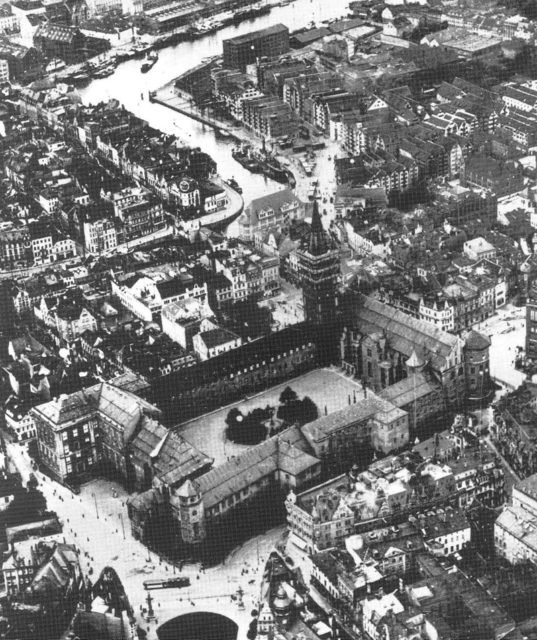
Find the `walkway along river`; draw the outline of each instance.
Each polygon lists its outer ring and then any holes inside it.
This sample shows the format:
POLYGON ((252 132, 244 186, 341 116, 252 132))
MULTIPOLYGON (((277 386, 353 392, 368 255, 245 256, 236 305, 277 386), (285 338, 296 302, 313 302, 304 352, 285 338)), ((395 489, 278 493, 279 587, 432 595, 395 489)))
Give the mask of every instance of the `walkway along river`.
POLYGON ((79 91, 85 103, 92 104, 113 98, 117 99, 127 108, 156 128, 176 135, 191 146, 199 147, 210 155, 217 163, 219 173, 225 180, 234 177, 242 188, 245 205, 252 199, 283 188, 282 185, 267 179, 261 175, 251 174, 231 158, 232 142, 215 139, 214 131, 209 127, 163 106, 148 102, 148 92, 157 89, 202 61, 206 57, 221 54, 224 39, 259 29, 281 22, 292 31, 307 26, 313 19, 316 23, 343 16, 347 13, 348 0, 296 0, 292 4, 274 8, 270 14, 259 17, 236 26, 230 26, 196 41, 182 43, 159 51, 159 62, 147 73, 141 74, 139 60, 130 60, 119 65, 114 74, 106 78, 95 80, 79 91))

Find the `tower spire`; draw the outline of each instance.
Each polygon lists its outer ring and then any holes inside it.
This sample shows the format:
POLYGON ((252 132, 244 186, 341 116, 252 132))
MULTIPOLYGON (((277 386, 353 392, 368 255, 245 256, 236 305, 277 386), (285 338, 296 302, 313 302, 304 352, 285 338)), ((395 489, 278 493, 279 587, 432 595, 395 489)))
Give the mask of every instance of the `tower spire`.
POLYGON ((304 309, 305 319, 318 326, 331 323, 336 318, 338 277, 340 272, 339 253, 333 241, 323 227, 318 202, 315 196, 309 234, 303 241, 297 253, 299 274, 303 291, 304 309))
POLYGON ((317 193, 315 193, 315 198, 313 204, 313 208, 309 246, 309 250, 313 255, 317 255, 326 251, 328 247, 327 244, 325 231, 323 227, 319 209, 318 202, 316 197, 317 193))

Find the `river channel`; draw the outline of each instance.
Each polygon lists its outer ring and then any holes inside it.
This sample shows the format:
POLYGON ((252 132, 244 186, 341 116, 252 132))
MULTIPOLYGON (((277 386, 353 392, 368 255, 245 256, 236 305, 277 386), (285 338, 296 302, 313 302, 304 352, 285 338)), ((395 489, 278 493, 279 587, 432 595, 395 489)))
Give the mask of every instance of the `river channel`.
POLYGON ((198 40, 182 43, 159 51, 159 60, 152 70, 145 74, 140 71, 141 61, 136 59, 121 63, 112 75, 106 78, 93 80, 88 86, 79 91, 85 104, 93 104, 113 98, 119 99, 125 107, 157 128, 167 133, 174 134, 191 146, 200 148, 206 152, 216 161, 219 173, 225 180, 234 177, 243 189, 245 205, 252 199, 282 188, 280 184, 271 181, 260 175, 249 173, 231 158, 232 143, 215 139, 212 129, 168 108, 148 101, 146 92, 157 89, 202 61, 206 57, 222 54, 222 40, 282 22, 292 31, 307 26, 312 20, 316 23, 346 15, 349 0, 295 0, 292 4, 272 9, 271 13, 244 22, 237 26, 232 25, 198 40))

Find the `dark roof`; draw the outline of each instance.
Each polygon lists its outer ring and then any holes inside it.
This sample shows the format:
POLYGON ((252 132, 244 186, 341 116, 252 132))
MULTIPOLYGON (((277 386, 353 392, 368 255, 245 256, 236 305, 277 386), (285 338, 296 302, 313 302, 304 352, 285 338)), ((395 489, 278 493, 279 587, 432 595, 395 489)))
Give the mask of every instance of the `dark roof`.
POLYGON ((74 545, 58 543, 49 561, 37 572, 31 585, 27 591, 33 595, 36 594, 47 595, 48 597, 56 595, 63 597, 65 591, 71 581, 75 575, 76 567, 78 564, 78 554, 74 545))
POLYGON ((293 35, 293 40, 298 43, 304 45, 315 41, 326 36, 332 35, 331 33, 326 27, 322 27, 309 30, 305 32, 293 35))
POLYGON ((275 471, 284 467, 291 473, 299 473, 319 464, 319 461, 307 452, 307 443, 298 428, 291 427, 280 434, 252 447, 243 453, 236 456, 231 460, 211 470, 195 481, 195 485, 203 497, 203 501, 206 508, 212 507, 231 495, 240 491, 267 476, 272 476, 275 471))
POLYGON ((201 338, 207 347, 208 348, 212 348, 239 338, 235 333, 220 327, 217 328, 206 331, 199 334, 201 338))
POLYGON ((17 490, 21 488, 20 482, 17 476, 11 475, 3 475, 0 479, 0 497, 5 497, 9 496, 14 495, 17 490))
POLYGON ((482 334, 474 330, 472 330, 466 337, 465 341, 465 345, 467 349, 483 350, 489 348, 491 344, 490 340, 482 334))
POLYGON ((68 43, 68 44, 72 43, 76 36, 80 33, 78 29, 69 26, 65 26, 54 23, 47 22, 39 27, 34 36, 35 39, 39 37, 57 42, 68 43))
POLYGON ((174 278, 169 280, 161 282, 156 283, 156 287, 163 300, 184 293, 186 289, 185 283, 179 278, 174 278))
POLYGON ((415 349, 427 355, 434 369, 440 369, 445 366, 446 360, 455 350, 460 339, 455 335, 448 333, 425 321, 416 319, 386 304, 367 296, 359 295, 356 299, 356 304, 353 309, 353 313, 355 325, 362 333, 369 334, 375 333, 386 336, 388 342, 393 349, 409 358, 415 349))
POLYGON ((271 358, 309 343, 315 343, 317 338, 317 328, 305 322, 296 324, 243 345, 236 349, 222 354, 181 371, 173 372, 166 378, 166 389, 175 388, 180 393, 197 386, 210 383, 224 376, 228 376, 253 365, 269 362, 271 358))
POLYGON ((329 30, 334 33, 340 33, 361 26, 365 24, 365 22, 359 18, 352 18, 350 19, 346 19, 338 20, 328 25, 329 30))
POLYGON ((300 202, 294 193, 289 189, 283 189, 278 191, 252 200, 248 206, 247 209, 254 211, 270 209, 279 210, 285 205, 292 205, 300 202))
POLYGON ((264 29, 247 33, 236 37, 224 40, 222 44, 230 43, 238 45, 248 43, 263 37, 278 33, 284 32, 288 32, 288 28, 284 25, 279 23, 264 29))
POLYGON ((139 421, 144 413, 152 415, 158 414, 158 410, 152 405, 133 394, 115 387, 109 383, 100 383, 82 391, 60 397, 38 406, 33 410, 39 415, 45 418, 59 428, 70 421, 84 418, 98 412, 117 424, 122 425, 124 429, 124 442, 128 442, 134 433, 139 421))
POLYGON ((187 478, 197 475, 204 469, 210 466, 213 460, 185 441, 178 433, 169 430, 156 420, 144 415, 139 429, 131 443, 132 460, 142 466, 151 461, 158 477, 169 486, 179 484, 187 478))
POLYGON ((32 26, 37 26, 47 21, 47 17, 45 15, 41 14, 28 14, 26 17, 32 26))
POLYGON ((72 633, 80 640, 124 640, 128 635, 128 631, 124 627, 122 619, 110 614, 78 610, 75 614, 68 629, 61 640, 69 640, 73 637, 72 633))

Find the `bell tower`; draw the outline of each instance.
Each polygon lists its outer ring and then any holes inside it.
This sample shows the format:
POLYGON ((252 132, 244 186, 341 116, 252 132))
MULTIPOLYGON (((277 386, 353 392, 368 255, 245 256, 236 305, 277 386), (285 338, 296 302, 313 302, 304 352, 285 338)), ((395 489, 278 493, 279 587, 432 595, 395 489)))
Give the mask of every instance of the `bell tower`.
POLYGON ((339 253, 332 240, 323 227, 317 201, 315 200, 313 206, 313 212, 310 232, 297 252, 299 276, 303 290, 303 300, 305 320, 319 326, 333 323, 336 317, 338 303, 337 296, 337 289, 340 270, 340 264, 339 253))

